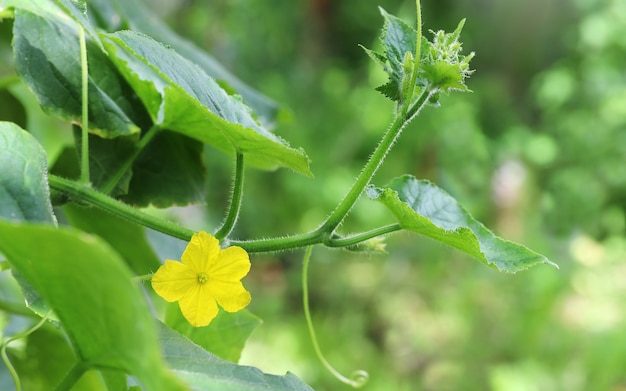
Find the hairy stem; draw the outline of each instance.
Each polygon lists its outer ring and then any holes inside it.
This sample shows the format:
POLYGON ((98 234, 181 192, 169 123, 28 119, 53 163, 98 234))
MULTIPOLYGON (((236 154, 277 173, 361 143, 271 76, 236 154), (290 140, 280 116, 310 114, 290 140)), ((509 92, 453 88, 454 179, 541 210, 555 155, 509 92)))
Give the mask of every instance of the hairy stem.
POLYGON ((432 93, 431 91, 425 89, 418 99, 408 108, 407 113, 413 112, 413 115, 401 116, 397 116, 386 132, 361 172, 358 176, 350 189, 338 206, 318 229, 319 232, 323 232, 330 236, 349 212, 365 188, 374 176, 404 128, 414 117, 414 116, 428 101, 432 93))
POLYGON ((315 231, 306 233, 282 237, 244 241, 229 241, 228 245, 235 245, 241 247, 249 253, 276 252, 299 248, 322 243, 324 236, 322 233, 315 231))
POLYGON ((220 241, 228 236, 231 232, 238 218, 242 199, 244 175, 244 154, 237 152, 235 172, 234 182, 231 200, 227 214, 222 226, 214 235, 220 241))
POLYGON ((395 232, 399 231, 403 228, 397 223, 381 227, 347 237, 341 238, 329 239, 323 243, 329 247, 346 247, 353 246, 373 238, 389 234, 395 232))
POLYGON ((158 231, 183 240, 189 241, 194 233, 194 231, 180 226, 169 221, 150 215, 99 192, 88 186, 53 175, 49 175, 49 183, 51 188, 59 191, 98 207, 108 212, 132 222, 151 228, 158 231))

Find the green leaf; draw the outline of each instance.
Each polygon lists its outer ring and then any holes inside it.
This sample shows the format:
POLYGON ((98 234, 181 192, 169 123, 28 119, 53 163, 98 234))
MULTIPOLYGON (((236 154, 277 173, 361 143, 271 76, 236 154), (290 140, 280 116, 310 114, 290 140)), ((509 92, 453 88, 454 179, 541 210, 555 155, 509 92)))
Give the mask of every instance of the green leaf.
POLYGON ((144 35, 130 31, 125 31, 111 34, 102 34, 103 42, 112 60, 134 89, 146 107, 154 122, 162 128, 178 132, 220 149, 234 156, 236 151, 246 154, 250 162, 266 166, 284 166, 309 176, 308 159, 303 151, 290 148, 285 142, 261 126, 254 118, 249 108, 240 100, 228 95, 219 85, 200 68, 171 49, 144 35))
POLYGON ((133 175, 128 188, 128 193, 121 197, 125 202, 139 206, 146 206, 150 204, 162 208, 174 205, 186 205, 205 201, 207 173, 203 158, 203 145, 198 141, 182 134, 166 131, 159 131, 142 152, 133 165, 133 175), (167 186, 162 185, 167 182, 167 186))
POLYGON ((47 166, 45 152, 39 143, 30 134, 13 123, 0 121, 0 218, 9 220, 45 222, 56 224, 50 200, 46 174, 47 166))
POLYGON ((80 207, 74 204, 68 204, 63 207, 64 214, 71 225, 83 231, 97 235, 111 245, 122 257, 135 274, 142 275, 154 272, 161 266, 161 262, 147 241, 146 233, 144 227, 127 221, 97 208, 80 207))
POLYGON ((383 46, 383 53, 378 53, 369 49, 363 48, 366 52, 377 64, 381 65, 389 77, 389 81, 381 86, 377 87, 377 90, 394 101, 404 98, 402 90, 403 82, 405 78, 410 78, 410 73, 407 73, 403 65, 406 53, 411 53, 415 57, 416 53, 417 31, 398 18, 386 12, 383 8, 379 7, 380 12, 385 21, 381 38, 383 46))
POLYGON ((246 341, 250 335, 261 323, 260 319, 247 310, 230 313, 221 309, 216 317, 207 327, 194 327, 183 317, 177 304, 170 304, 167 308, 166 318, 165 323, 206 350, 221 358, 235 363, 239 361, 243 349, 246 341))
MULTIPOLYGON (((15 12, 14 33, 14 47, 15 67, 18 74, 35 94, 40 104, 47 113, 65 120, 80 122, 81 116, 81 71, 77 24, 59 12, 44 17, 18 8, 15 12)), ((132 92, 105 55, 92 40, 87 40, 89 72, 89 120, 90 131, 104 137, 113 137, 138 133, 139 129, 130 118, 137 116, 132 92)))
MULTIPOLYGON (((462 47, 459 37, 465 21, 463 18, 453 33, 446 33, 442 31, 433 32, 433 41, 428 41, 422 37, 418 73, 415 82, 417 87, 413 93, 420 94, 425 86, 433 90, 448 92, 452 90, 469 91, 465 84, 465 79, 474 72, 469 68, 469 62, 473 58, 474 52, 466 56, 460 54, 462 47)), ((389 77, 389 81, 376 89, 394 101, 413 99, 408 94, 411 74, 416 55, 417 31, 398 18, 379 8, 385 21, 381 37, 383 48, 383 54, 364 48, 365 52, 378 64, 382 67, 389 77)))
POLYGON ((430 182, 406 175, 395 179, 383 188, 370 187, 367 191, 369 197, 382 203, 389 208, 403 228, 429 237, 446 244, 457 248, 475 257, 484 263, 501 271, 516 272, 537 264, 546 263, 556 267, 556 265, 540 254, 536 253, 521 245, 503 239, 496 236, 461 207, 454 198, 430 182))
MULTIPOLYGON (((89 133, 89 158, 90 180, 93 187, 100 190, 115 174, 120 169, 124 163, 134 153, 138 139, 138 135, 124 136, 119 136, 112 139, 108 139, 89 133)), ((129 193, 128 192, 130 181, 133 173, 132 170, 128 170, 109 194, 110 196, 115 197, 129 193)), ((78 165, 81 154, 82 133, 80 128, 74 125, 73 129, 75 144, 74 152, 76 157, 76 171, 81 171, 78 165)), ((78 179, 80 176, 72 177, 78 179)))
POLYGON ((170 46, 181 55, 198 65, 210 76, 219 81, 220 85, 226 84, 231 87, 241 95, 247 105, 251 107, 258 116, 259 121, 266 127, 272 127, 283 110, 278 105, 275 101, 263 95, 240 80, 232 74, 213 57, 191 42, 181 37, 165 23, 148 7, 140 1, 112 0, 89 0, 89 9, 96 17, 99 22, 100 27, 109 32, 113 32, 125 28, 140 32, 152 37, 158 41, 170 46))
POLYGON ((291 373, 281 376, 265 374, 255 367, 241 366, 221 359, 204 350, 175 331, 161 323, 160 334, 160 339, 165 358, 171 368, 192 385, 194 391, 264 391, 268 390, 277 391, 311 391, 313 390, 291 373))
POLYGON ((118 369, 136 376, 150 390, 161 390, 166 391, 183 389, 164 366, 156 340, 157 336, 153 320, 139 285, 132 281, 132 274, 117 254, 105 243, 97 237, 69 229, 58 229, 48 225, 14 224, 0 221, 0 250, 13 266, 35 289, 58 316, 79 358, 92 368, 118 369))
POLYGON ((104 49, 101 43, 98 35, 92 24, 89 21, 87 15, 87 4, 86 0, 54 0, 57 5, 68 15, 77 22, 98 45, 102 51, 104 49))

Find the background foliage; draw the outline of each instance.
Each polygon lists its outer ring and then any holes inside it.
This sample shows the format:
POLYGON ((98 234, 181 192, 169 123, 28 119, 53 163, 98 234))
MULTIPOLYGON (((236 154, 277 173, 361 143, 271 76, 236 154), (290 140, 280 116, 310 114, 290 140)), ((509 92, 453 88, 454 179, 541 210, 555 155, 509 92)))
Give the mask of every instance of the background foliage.
MULTIPOLYGON (((478 70, 468 84, 473 93, 442 98, 442 108, 428 108, 405 132, 376 179, 384 184, 399 172, 433 180, 459 200, 476 217, 504 237, 529 245, 560 265, 560 271, 543 265, 515 275, 497 273, 459 252, 418 236, 393 236, 387 240, 390 256, 379 256, 315 249, 311 269, 311 305, 322 348, 341 371, 362 368, 371 372, 367 390, 626 390, 626 337, 624 333, 626 305, 626 73, 626 3, 616 0, 565 0, 513 2, 490 0, 462 2, 423 0, 424 28, 452 30, 465 16, 464 46, 477 54, 471 65, 478 70)), ((341 197, 391 119, 391 103, 372 90, 385 79, 357 45, 371 47, 382 22, 374 2, 303 0, 286 2, 244 1, 149 1, 176 31, 207 49, 240 78, 285 106, 277 133, 307 150, 317 182, 283 169, 272 173, 248 170, 244 203, 236 237, 254 237, 308 230, 323 218, 341 197)), ((300 252, 254 257, 248 284, 254 298, 250 310, 264 320, 246 345, 241 362, 272 373, 291 371, 319 391, 343 388, 314 359, 301 309, 300 252)), ((206 203, 199 207, 175 208, 171 212, 196 229, 216 227, 222 216, 233 169, 221 153, 206 151, 207 166, 211 168, 206 203)), ((66 141, 66 125, 33 113, 39 109, 27 92, 13 89, 0 95, 0 117, 26 127, 26 120, 45 122, 28 129, 49 129, 37 136, 53 162, 66 141)), ((363 198, 344 225, 377 226, 389 219, 382 206, 363 198)), ((390 12, 412 21, 414 2, 389 0, 379 2, 390 12)), ((9 46, 1 46, 0 72, 11 55, 9 46)), ((2 37, 9 35, 9 22, 0 24, 2 37)), ((11 383, 4 373, 0 385, 11 383)))

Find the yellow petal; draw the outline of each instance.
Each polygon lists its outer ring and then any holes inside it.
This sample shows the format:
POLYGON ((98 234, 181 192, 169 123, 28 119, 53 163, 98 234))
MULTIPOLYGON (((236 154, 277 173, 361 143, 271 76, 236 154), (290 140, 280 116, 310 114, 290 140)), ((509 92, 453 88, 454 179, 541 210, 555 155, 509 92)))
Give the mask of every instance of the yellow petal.
POLYGON ((187 265, 197 272, 207 272, 209 266, 219 254, 220 250, 219 241, 211 235, 203 231, 201 231, 193 235, 181 257, 182 263, 187 265))
POLYGON ((208 271, 209 278, 224 281, 231 281, 233 282, 241 280, 249 272, 251 265, 247 252, 241 248, 236 246, 232 246, 220 251, 219 255, 215 258, 208 271))
POLYGON ((194 289, 194 286, 197 285, 197 274, 188 266, 176 261, 166 260, 165 264, 161 266, 153 276, 151 282, 153 288, 157 294, 169 302, 177 301, 194 289))
POLYGON ((194 290, 179 300, 179 306, 183 315, 193 327, 198 327, 206 326, 218 315, 218 308, 215 299, 211 296, 206 284, 196 284, 194 290))
POLYGON ((243 286, 242 282, 230 282, 211 280, 204 286, 208 286, 211 296, 215 298, 220 306, 225 310, 229 312, 236 312, 246 307, 251 301, 251 295, 243 286))

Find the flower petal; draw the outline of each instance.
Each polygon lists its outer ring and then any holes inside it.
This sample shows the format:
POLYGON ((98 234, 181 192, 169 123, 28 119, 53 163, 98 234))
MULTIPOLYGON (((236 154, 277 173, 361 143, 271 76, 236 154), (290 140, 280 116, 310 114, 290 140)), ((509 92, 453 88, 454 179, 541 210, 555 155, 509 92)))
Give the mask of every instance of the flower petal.
POLYGON ((211 296, 210 291, 207 287, 207 284, 202 285, 196 284, 194 291, 180 299, 179 306, 183 315, 192 326, 197 327, 207 326, 218 314, 218 307, 215 299, 211 296))
POLYGON ((197 272, 207 272, 208 269, 220 252, 219 241, 211 235, 203 231, 201 231, 193 235, 181 257, 182 263, 187 265, 197 272))
POLYGON ((170 260, 166 260, 153 276, 151 282, 153 288, 157 294, 169 302, 177 301, 182 297, 189 294, 197 284, 197 273, 193 271, 190 267, 179 262, 170 260))
POLYGON ((251 302, 251 295, 243 286, 242 282, 230 282, 211 280, 204 286, 208 286, 211 296, 215 298, 220 306, 225 310, 229 312, 236 312, 246 307, 251 302))
POLYGON ((211 264, 207 274, 213 279, 224 281, 229 281, 233 282, 241 280, 249 271, 251 266, 248 254, 242 247, 232 246, 225 249, 221 250, 219 254, 212 264, 211 264))

